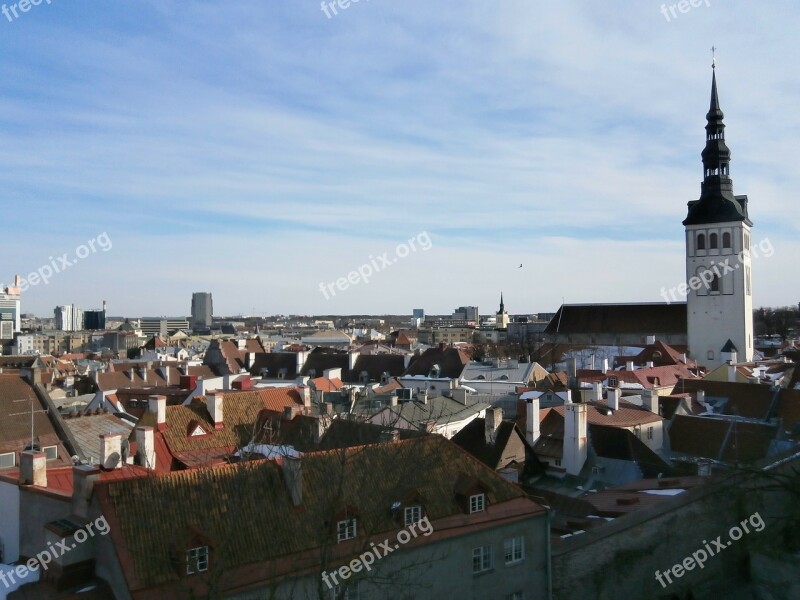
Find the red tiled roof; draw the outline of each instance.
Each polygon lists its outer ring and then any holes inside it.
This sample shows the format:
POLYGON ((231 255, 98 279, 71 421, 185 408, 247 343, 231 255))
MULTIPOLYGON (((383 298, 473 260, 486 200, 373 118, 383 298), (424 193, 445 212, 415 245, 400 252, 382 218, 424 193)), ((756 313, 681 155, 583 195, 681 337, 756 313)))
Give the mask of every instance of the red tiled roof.
MULTIPOLYGON (((632 427, 638 425, 663 421, 661 416, 646 410, 640 408, 626 402, 620 402, 620 408, 608 416, 605 412, 609 410, 605 400, 600 403, 586 403, 587 409, 587 423, 592 424, 620 427, 632 427)), ((563 418, 566 410, 563 405, 550 409, 556 412, 563 418)))

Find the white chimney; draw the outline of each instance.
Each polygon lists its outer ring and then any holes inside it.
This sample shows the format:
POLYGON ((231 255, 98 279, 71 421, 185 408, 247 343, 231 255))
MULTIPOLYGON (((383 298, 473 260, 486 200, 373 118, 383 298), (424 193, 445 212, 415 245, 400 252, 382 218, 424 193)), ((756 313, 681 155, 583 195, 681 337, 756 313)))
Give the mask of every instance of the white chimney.
POLYGON ((139 465, 151 469, 155 469, 156 465, 156 459, 154 439, 154 431, 152 427, 142 426, 136 428, 137 457, 139 465))
POLYGON ((681 356, 681 363, 682 361, 685 365, 687 361, 687 355, 686 353, 682 353, 681 356))
POLYGON ((256 353, 254 352, 247 352, 245 358, 245 365, 247 370, 249 371, 253 366, 255 362, 256 353))
POLYGON ((398 403, 398 397, 396 393, 393 393, 390 397, 390 406, 393 407, 397 407, 398 403))
POLYGON ((302 505, 303 493, 303 480, 302 459, 288 456, 284 458, 283 469, 284 479, 288 489, 293 505, 296 507, 302 505))
POLYGON ((705 391, 703 390, 697 390, 696 393, 696 400, 702 407, 705 401, 705 391))
POLYGON ((654 368, 654 361, 647 361, 646 366, 648 368, 654 368))
POLYGON ((224 426, 223 411, 223 395, 215 392, 206 394, 206 399, 207 409, 216 429, 222 429, 224 426))
POLYGON ((576 476, 580 474, 587 458, 587 417, 585 404, 570 404, 565 406, 565 426, 563 446, 563 464, 567 474, 576 476))
POLYGON ((608 390, 608 407, 612 410, 619 410, 619 405, 621 394, 621 389, 609 387, 608 390))
POLYGON ((348 369, 352 371, 355 367, 356 362, 359 356, 359 352, 349 352, 348 355, 348 369))
POLYGON ((166 421, 166 396, 152 395, 149 396, 148 405, 149 412, 156 416, 157 429, 161 430, 165 427, 166 421))
POLYGON ((538 398, 526 400, 526 407, 527 411, 526 418, 526 438, 529 443, 532 444, 536 443, 540 436, 540 402, 538 398))
POLYGON ((646 389, 643 393, 643 407, 649 411, 655 414, 660 414, 658 401, 659 397, 655 390, 651 389, 646 389))
POLYGON ((306 361, 307 356, 307 352, 303 351, 298 351, 296 354, 296 369, 297 373, 301 372, 306 361))
POLYGON ((565 396, 565 400, 564 403, 566 404, 570 404, 573 402, 572 397, 572 391, 568 389, 564 392, 565 396))
POLYGON ((491 407, 486 410, 484 419, 485 427, 485 441, 487 445, 495 443, 498 428, 502 422, 503 416, 502 408, 495 407, 491 407))
POLYGON ((451 398, 456 401, 462 404, 467 405, 467 400, 468 390, 464 388, 454 388, 451 392, 451 398))
POLYGON ((416 400, 421 403, 423 404, 427 404, 428 399, 428 395, 427 390, 419 390, 416 395, 416 400))
POLYGON ((630 360, 626 361, 626 370, 629 371, 634 371, 635 369, 634 361, 633 360, 630 360))
POLYGON ((596 381, 592 383, 592 396, 591 398, 593 402, 599 402, 602 398, 602 381, 596 381))
POLYGON ((408 353, 407 353, 403 355, 404 361, 404 369, 408 369, 410 362, 411 362, 412 354, 408 353))
POLYGON ((331 368, 323 370, 323 377, 330 379, 342 379, 342 372, 341 368, 331 368))
POLYGON ((73 482, 72 513, 87 520, 88 518, 88 510, 93 490, 94 483, 99 477, 100 471, 96 466, 90 465, 77 465, 73 467, 73 482))
POLYGON ((602 359, 601 368, 600 370, 604 373, 608 372, 609 368, 609 361, 607 357, 602 359))
POLYGON ((114 434, 100 434, 100 453, 99 462, 101 467, 106 470, 112 470, 122 467, 121 444, 121 433, 114 434))
POLYGON ((42 487, 47 487, 47 453, 31 450, 20 452, 20 479, 19 483, 22 485, 32 485, 42 487))
POLYGON ((305 408, 310 408, 312 404, 311 400, 312 396, 310 386, 306 385, 301 387, 300 388, 301 393, 303 400, 303 404, 305 408))
POLYGON ((736 365, 731 362, 727 366, 728 375, 727 376, 728 382, 737 382, 737 369, 736 365))

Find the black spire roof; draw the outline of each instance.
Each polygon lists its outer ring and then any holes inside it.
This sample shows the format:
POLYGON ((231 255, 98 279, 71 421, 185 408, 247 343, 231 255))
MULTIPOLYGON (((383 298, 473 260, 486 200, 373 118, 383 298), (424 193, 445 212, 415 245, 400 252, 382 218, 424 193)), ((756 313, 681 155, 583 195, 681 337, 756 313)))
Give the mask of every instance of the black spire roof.
POLYGON ((701 199, 688 203, 688 215, 682 224, 691 225, 743 221, 752 226, 747 211, 747 196, 734 196, 732 181, 729 175, 730 151, 725 142, 724 129, 724 114, 720 107, 716 83, 715 66, 712 65, 712 84, 710 106, 706 118, 706 145, 701 154, 704 170, 704 179, 701 185, 701 199))

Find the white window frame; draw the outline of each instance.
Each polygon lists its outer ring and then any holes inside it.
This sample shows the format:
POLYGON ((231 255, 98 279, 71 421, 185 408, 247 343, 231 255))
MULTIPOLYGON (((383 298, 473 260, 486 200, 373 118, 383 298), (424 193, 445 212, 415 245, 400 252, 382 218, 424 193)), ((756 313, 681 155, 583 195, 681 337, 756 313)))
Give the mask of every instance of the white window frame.
POLYGON ((469 501, 469 509, 470 514, 485 511, 485 505, 486 505, 484 493, 479 493, 470 496, 469 501))
POLYGON ((10 465, 0 466, 0 468, 8 468, 15 467, 16 465, 16 455, 13 451, 9 453, 4 453, 0 454, 0 459, 10 457, 11 459, 11 463, 10 465))
POLYGON ((51 446, 46 446, 42 448, 42 452, 47 453, 47 460, 54 460, 58 458, 58 449, 56 445, 51 446))
POLYGON ((357 530, 356 518, 352 518, 338 521, 337 526, 337 543, 356 538, 357 530))
POLYGON ((404 518, 405 526, 409 526, 420 521, 422 516, 422 507, 419 505, 415 505, 411 506, 405 507, 404 514, 404 518))
POLYGON ((654 428, 653 426, 649 426, 647 430, 647 438, 648 440, 652 440, 654 436, 654 428))
POLYGON ((504 557, 506 566, 510 566, 519 564, 523 562, 525 557, 524 544, 524 536, 517 536, 517 537, 506 539, 504 542, 504 557))
POLYGON ((186 557, 186 574, 189 575, 208 571, 209 561, 209 546, 199 546, 187 550, 186 557))
POLYGON ((480 574, 490 571, 493 567, 492 546, 490 545, 484 545, 472 549, 472 570, 473 574, 480 574))

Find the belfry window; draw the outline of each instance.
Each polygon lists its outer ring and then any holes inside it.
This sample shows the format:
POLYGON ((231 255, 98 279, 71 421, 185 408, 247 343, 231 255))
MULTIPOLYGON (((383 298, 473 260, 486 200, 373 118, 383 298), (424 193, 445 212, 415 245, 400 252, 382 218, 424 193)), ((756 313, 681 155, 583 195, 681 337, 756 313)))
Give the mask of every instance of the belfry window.
POLYGON ((705 250, 706 248, 706 241, 705 234, 701 233, 697 235, 697 250, 705 250))
POLYGON ((718 247, 718 234, 714 233, 711 233, 709 237, 709 245, 710 249, 717 249, 718 247))

